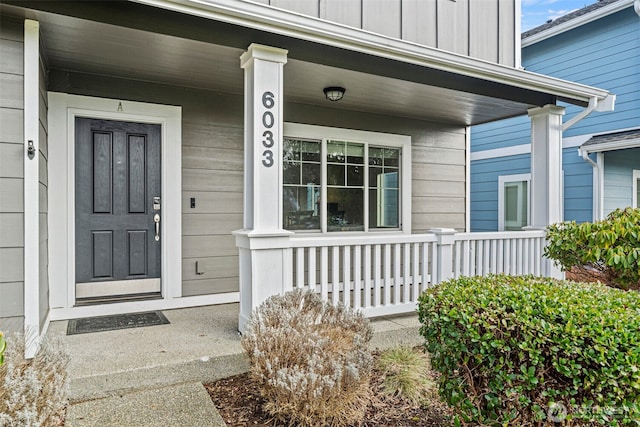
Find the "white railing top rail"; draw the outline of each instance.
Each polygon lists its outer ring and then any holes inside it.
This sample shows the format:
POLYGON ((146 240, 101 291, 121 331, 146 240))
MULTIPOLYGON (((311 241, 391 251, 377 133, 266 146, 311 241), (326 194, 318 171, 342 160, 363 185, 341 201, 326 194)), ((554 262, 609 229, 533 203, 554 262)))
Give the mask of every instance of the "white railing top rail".
POLYGON ((304 234, 298 234, 290 237, 289 242, 291 247, 311 247, 334 246, 368 245, 389 244, 422 243, 436 242, 437 238, 435 234, 390 234, 373 232, 375 233, 344 235, 325 235, 312 233, 304 234))
POLYGON ((460 233, 456 233, 454 237, 456 241, 486 240, 495 240, 518 239, 546 237, 546 230, 524 230, 522 231, 513 231, 491 232, 480 232, 460 233))

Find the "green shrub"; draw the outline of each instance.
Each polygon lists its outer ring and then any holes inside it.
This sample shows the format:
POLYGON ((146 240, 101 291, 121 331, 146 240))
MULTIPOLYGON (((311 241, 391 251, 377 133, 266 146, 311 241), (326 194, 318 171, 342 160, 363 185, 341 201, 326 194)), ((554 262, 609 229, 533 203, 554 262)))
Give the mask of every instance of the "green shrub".
POLYGON ((295 290, 282 296, 272 296, 253 313, 242 339, 242 345, 249 355, 252 377, 256 380, 265 400, 264 410, 279 421, 292 426, 347 426, 361 422, 370 399, 370 382, 372 366, 372 356, 367 346, 373 334, 369 323, 362 315, 342 306, 337 307, 322 302, 318 296, 308 291, 295 290))
POLYGON ((545 256, 558 262, 563 270, 590 268, 601 272, 610 284, 627 289, 640 287, 640 209, 627 208, 623 210, 619 209, 610 213, 606 220, 590 223, 565 222, 548 226, 547 231, 548 244, 545 250, 545 256))
POLYGON ((27 360, 23 359, 24 349, 24 339, 20 334, 7 338, 8 345, 5 356, 5 363, 0 366, 0 426, 13 427, 50 427, 59 426, 64 418, 64 412, 67 402, 68 378, 67 368, 69 357, 60 339, 48 339, 43 342, 39 351, 33 359, 27 360))
POLYGON ((459 421, 495 426, 510 425, 527 426, 548 421, 554 407, 567 408, 567 418, 577 425, 640 425, 640 293, 623 291, 598 284, 585 284, 530 277, 512 277, 500 275, 481 278, 462 278, 445 282, 423 293, 419 301, 420 332, 426 341, 433 368, 442 373, 439 390, 444 400, 455 408, 459 421))
POLYGON ((435 383, 429 376, 430 366, 428 356, 422 351, 406 346, 400 346, 383 351, 380 355, 377 362, 377 367, 383 378, 383 389, 385 393, 397 397, 408 402, 413 405, 420 405, 435 397, 437 393, 437 388, 435 383))
POLYGON ((4 362, 4 355, 6 348, 6 342, 4 338, 4 336, 2 332, 0 332, 0 367, 4 362))

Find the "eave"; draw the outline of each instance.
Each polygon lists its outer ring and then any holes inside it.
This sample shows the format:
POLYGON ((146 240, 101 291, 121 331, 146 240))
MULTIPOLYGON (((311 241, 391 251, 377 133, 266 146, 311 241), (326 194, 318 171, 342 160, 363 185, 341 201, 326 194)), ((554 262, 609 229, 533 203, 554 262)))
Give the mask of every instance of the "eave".
POLYGON ((255 3, 232 0, 134 0, 140 3, 178 12, 215 20, 290 37, 415 65, 551 95, 558 99, 575 105, 586 106, 593 97, 602 102, 609 95, 608 91, 489 62, 389 37, 359 29, 255 3))

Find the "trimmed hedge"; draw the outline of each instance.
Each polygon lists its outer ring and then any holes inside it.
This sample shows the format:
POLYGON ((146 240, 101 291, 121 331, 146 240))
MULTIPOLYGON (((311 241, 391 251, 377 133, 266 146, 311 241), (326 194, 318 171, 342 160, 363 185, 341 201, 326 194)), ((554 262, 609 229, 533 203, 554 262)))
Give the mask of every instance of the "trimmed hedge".
POLYGON ((426 291, 419 299, 420 333, 426 340, 433 367, 442 374, 439 389, 441 397, 456 410, 458 421, 496 426, 503 425, 525 426, 560 418, 574 421, 575 425, 640 425, 640 293, 623 291, 598 284, 586 284, 531 277, 499 276, 452 279, 426 291), (556 413, 558 409, 567 409, 567 415, 556 413))
POLYGON ((579 270, 587 268, 598 271, 604 275, 612 286, 628 289, 640 289, 640 209, 627 208, 614 210, 608 215, 606 220, 591 223, 587 222, 578 224, 574 221, 554 224, 547 227, 547 234, 548 244, 545 249, 545 256, 558 262, 564 271, 574 268, 579 270))

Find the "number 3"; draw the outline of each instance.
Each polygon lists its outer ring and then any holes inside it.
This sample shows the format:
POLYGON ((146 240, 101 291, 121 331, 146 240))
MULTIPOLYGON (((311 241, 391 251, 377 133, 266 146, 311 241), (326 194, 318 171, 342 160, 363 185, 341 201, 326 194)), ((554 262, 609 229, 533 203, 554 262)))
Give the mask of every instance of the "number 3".
POLYGON ((274 165, 273 152, 270 150, 265 150, 262 155, 266 158, 262 160, 262 164, 266 167, 270 167, 274 165))
POLYGON ((273 139, 273 134, 271 131, 267 130, 265 132, 264 130, 263 137, 266 139, 264 140, 263 141, 263 145, 267 148, 272 148, 275 142, 273 139))

